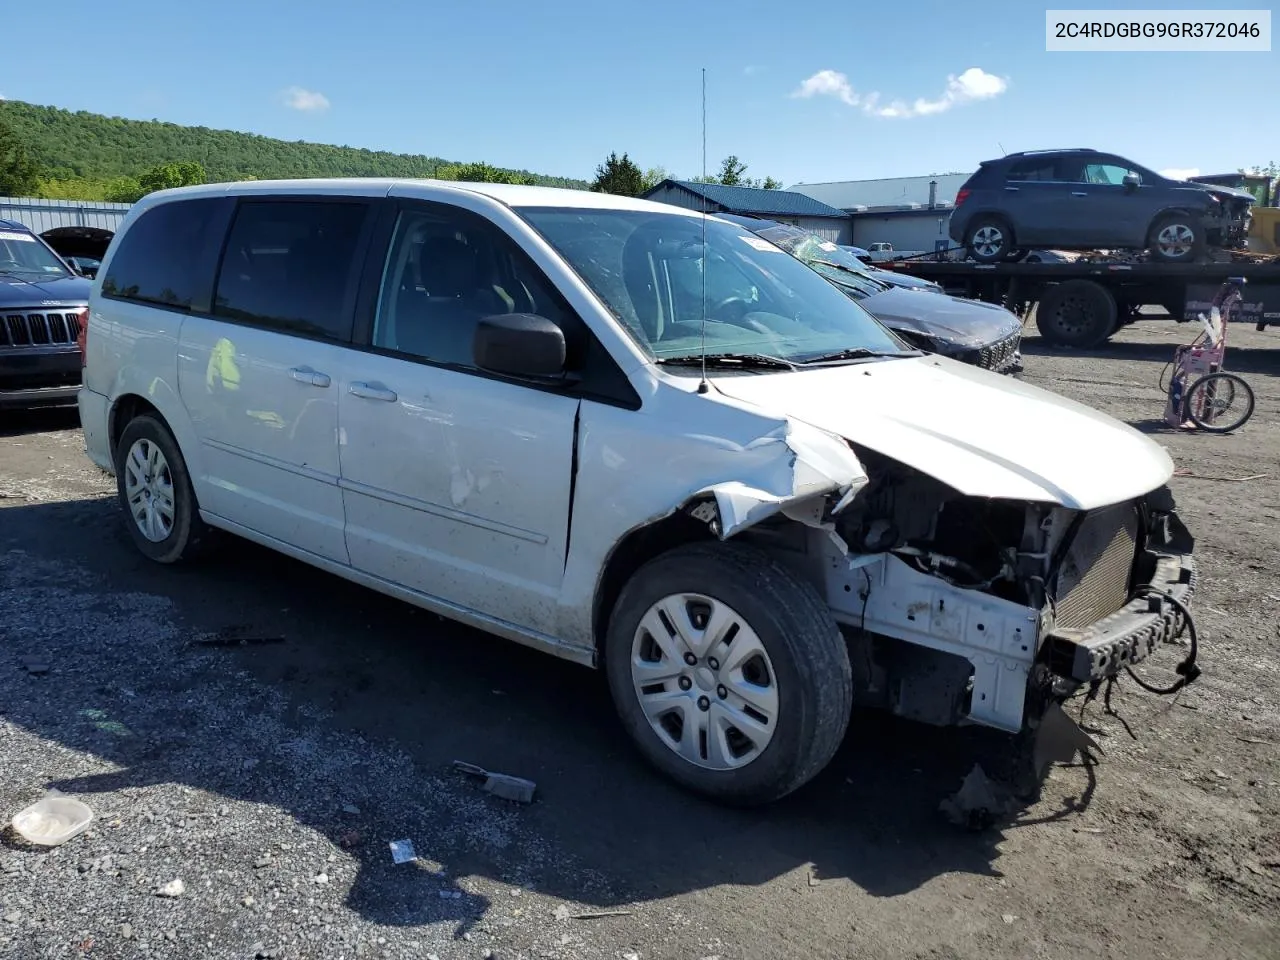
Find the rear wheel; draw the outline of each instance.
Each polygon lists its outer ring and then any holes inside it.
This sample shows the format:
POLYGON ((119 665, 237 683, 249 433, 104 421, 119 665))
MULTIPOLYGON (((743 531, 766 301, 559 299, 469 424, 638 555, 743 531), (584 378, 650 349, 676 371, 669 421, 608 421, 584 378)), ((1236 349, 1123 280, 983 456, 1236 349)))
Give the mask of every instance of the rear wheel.
POLYGON ((1087 348, 1101 344, 1116 330, 1117 308, 1115 299, 1107 289, 1092 281, 1077 279, 1063 282, 1048 289, 1040 299, 1036 310, 1037 326, 1042 337, 1051 345, 1087 348))
POLYGON ((129 534, 140 551, 149 558, 160 563, 172 563, 194 556, 207 538, 208 528, 200 518, 194 492, 184 460, 176 442, 166 425, 156 417, 148 414, 136 417, 124 428, 116 448, 115 459, 118 498, 129 534))
POLYGON ((1013 249, 1012 231, 1004 221, 997 217, 988 217, 980 216, 973 221, 965 244, 972 259, 981 263, 994 263, 1002 261, 1012 253, 1013 249))
POLYGON ((1203 249, 1204 242, 1203 228, 1196 219, 1185 214, 1168 214, 1157 219, 1152 226, 1150 234, 1150 249, 1153 259, 1163 262, 1184 263, 1194 261, 1203 249))
POLYGON ((684 787, 727 804, 752 805, 773 801, 804 785, 828 763, 844 737, 852 702, 851 668, 843 636, 815 588, 765 553, 747 545, 717 543, 681 546, 644 565, 627 583, 610 620, 604 654, 610 689, 623 724, 649 762, 684 787))
POLYGON ((1198 379, 1187 389, 1184 402, 1184 416, 1202 430, 1217 433, 1226 433, 1242 427, 1251 417, 1254 411, 1255 399, 1251 388, 1246 381, 1234 374, 1218 372, 1206 375, 1198 379))

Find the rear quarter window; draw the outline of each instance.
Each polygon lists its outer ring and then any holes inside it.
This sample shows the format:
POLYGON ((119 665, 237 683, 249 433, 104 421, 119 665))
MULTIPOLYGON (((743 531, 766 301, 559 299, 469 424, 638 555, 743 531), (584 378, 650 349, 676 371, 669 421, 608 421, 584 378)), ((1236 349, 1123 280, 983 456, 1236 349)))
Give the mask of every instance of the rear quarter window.
POLYGON ((186 311, 207 305, 212 277, 206 268, 204 256, 211 229, 217 221, 223 202, 221 198, 214 197, 164 203, 143 213, 121 238, 104 277, 101 292, 106 297, 143 303, 186 311))

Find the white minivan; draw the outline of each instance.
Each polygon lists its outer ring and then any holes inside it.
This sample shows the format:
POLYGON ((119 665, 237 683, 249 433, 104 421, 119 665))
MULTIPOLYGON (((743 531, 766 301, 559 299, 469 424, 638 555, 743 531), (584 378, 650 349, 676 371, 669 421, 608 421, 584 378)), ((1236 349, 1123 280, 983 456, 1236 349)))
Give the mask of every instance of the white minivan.
POLYGON ((1047 709, 1083 686, 1112 677, 1183 629, 1195 579, 1191 538, 1173 510, 1170 459, 1159 445, 1127 426, 1044 390, 910 348, 809 267, 742 227, 675 207, 597 193, 492 184, 350 179, 220 184, 153 193, 133 207, 112 242, 92 290, 80 408, 89 457, 115 475, 127 528, 141 552, 164 564, 191 557, 212 530, 229 532, 440 614, 606 672, 622 723, 648 760, 682 785, 728 803, 766 803, 797 789, 825 766, 842 740, 854 704, 875 705, 930 724, 978 723, 1013 733, 1034 730, 1047 709))

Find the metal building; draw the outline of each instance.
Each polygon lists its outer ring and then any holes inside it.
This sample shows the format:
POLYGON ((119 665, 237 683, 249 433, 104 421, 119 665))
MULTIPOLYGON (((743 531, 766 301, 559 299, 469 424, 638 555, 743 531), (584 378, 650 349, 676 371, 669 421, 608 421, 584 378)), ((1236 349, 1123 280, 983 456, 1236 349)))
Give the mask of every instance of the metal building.
POLYGON ((0 218, 21 223, 37 234, 42 234, 49 230, 64 227, 90 227, 108 230, 114 233, 131 207, 128 203, 0 197, 0 218))
POLYGON ((811 232, 835 243, 849 243, 851 234, 849 214, 797 192, 666 179, 642 195, 646 199, 700 211, 705 209, 710 213, 728 213, 746 216, 756 216, 790 224, 811 232))
POLYGON ((790 191, 803 194, 823 203, 840 209, 850 216, 852 243, 865 248, 874 243, 890 242, 896 251, 933 251, 950 245, 947 229, 957 192, 970 175, 966 172, 934 175, 792 185, 790 191))
POLYGON ((120 224, 131 207, 128 203, 0 197, 0 219, 20 223, 37 233, 61 255, 101 259, 120 224))

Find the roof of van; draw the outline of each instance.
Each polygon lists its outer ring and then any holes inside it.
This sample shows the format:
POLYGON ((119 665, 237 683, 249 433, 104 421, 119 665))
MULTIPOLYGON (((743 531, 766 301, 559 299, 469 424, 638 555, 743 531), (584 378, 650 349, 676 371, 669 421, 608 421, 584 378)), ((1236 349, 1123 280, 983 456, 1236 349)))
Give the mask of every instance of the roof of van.
POLYGON ((480 194, 512 207, 561 207, 665 212, 696 215, 690 210, 636 198, 566 188, 424 179, 367 178, 308 178, 283 180, 260 180, 210 184, 160 191, 143 198, 148 204, 182 196, 265 195, 288 193, 341 194, 354 192, 368 196, 388 195, 413 196, 420 191, 422 196, 439 195, 439 191, 480 194))
POLYGON ((28 227, 21 223, 4 219, 0 219, 0 229, 25 232, 29 233, 33 232, 28 227))

